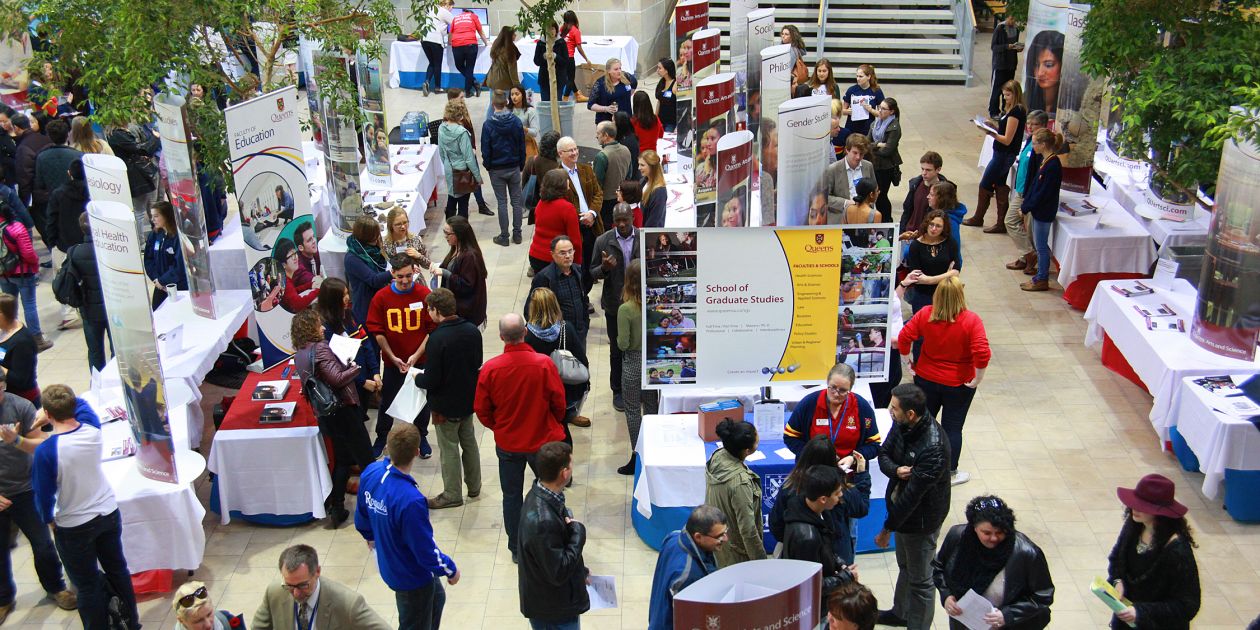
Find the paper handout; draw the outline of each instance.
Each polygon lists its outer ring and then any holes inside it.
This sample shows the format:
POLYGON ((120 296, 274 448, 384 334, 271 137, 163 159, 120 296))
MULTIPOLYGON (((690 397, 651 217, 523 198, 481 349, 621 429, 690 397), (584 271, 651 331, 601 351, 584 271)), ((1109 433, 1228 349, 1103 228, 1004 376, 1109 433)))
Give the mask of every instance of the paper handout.
POLYGON ((354 338, 341 334, 334 334, 329 343, 329 348, 343 365, 347 365, 355 358, 363 340, 354 338))
POLYGON ((587 589, 590 601, 590 606, 592 610, 618 607, 615 580, 615 576, 597 575, 591 575, 588 579, 587 589))
POLYGON ((962 615, 950 616, 972 630, 990 630, 990 624, 983 619, 986 615, 994 610, 992 603, 972 590, 968 590, 961 599, 957 600, 957 605, 962 611, 962 615))

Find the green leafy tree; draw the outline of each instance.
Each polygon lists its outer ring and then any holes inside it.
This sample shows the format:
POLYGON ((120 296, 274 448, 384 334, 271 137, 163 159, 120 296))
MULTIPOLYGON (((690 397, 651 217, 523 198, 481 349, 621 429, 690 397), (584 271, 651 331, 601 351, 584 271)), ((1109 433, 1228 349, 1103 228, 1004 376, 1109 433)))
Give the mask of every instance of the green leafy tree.
POLYGON ((545 40, 545 57, 549 79, 549 92, 552 96, 550 113, 553 129, 560 130, 559 93, 556 78, 555 54, 552 48, 553 39, 548 27, 554 21, 559 22, 557 17, 568 4, 568 0, 536 0, 532 5, 524 0, 520 0, 522 6, 517 12, 517 31, 524 33, 537 33, 539 38, 545 40))

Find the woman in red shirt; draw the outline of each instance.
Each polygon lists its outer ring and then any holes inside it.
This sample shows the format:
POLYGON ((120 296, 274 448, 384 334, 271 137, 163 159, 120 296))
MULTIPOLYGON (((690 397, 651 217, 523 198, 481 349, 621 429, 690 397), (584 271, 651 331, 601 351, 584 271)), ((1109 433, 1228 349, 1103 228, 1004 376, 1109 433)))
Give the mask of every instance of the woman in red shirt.
POLYGON ((465 10, 453 17, 450 26, 450 41, 454 62, 458 70, 465 80, 465 92, 475 97, 480 94, 473 73, 478 53, 478 38, 489 47, 489 42, 484 34, 482 25, 476 14, 469 10, 465 10))
POLYGON ((655 151, 657 147, 657 141, 663 137, 664 128, 654 111, 650 96, 644 91, 636 91, 632 99, 633 114, 631 121, 635 133, 639 141, 640 152, 650 150, 655 151))
POLYGON ((566 172, 558 168, 546 172, 543 176, 539 194, 540 200, 535 210, 535 230, 529 250, 529 263, 536 274, 552 262, 551 252, 551 242, 554 237, 565 234, 574 243, 575 255, 574 264, 582 265, 581 235, 577 210, 566 198, 570 185, 570 181, 566 172))
POLYGON ((560 35, 566 43, 568 54, 566 61, 566 77, 567 83, 561 87, 562 98, 566 98, 570 94, 576 94, 576 102, 587 102, 587 97, 580 92, 576 84, 576 59, 575 52, 580 53, 587 64, 591 63, 582 46, 581 32, 579 28, 579 23, 576 13, 569 9, 563 15, 563 24, 561 28, 560 35))
POLYGON ((971 479, 968 473, 957 470, 962 442, 962 429, 970 406, 991 358, 991 353, 982 321, 974 312, 967 310, 962 281, 955 275, 941 281, 935 291, 932 305, 920 309, 899 333, 897 345, 904 361, 908 361, 913 343, 922 339, 922 349, 917 360, 911 365, 914 381, 926 394, 928 411, 939 420, 950 442, 952 484, 958 485, 971 479))

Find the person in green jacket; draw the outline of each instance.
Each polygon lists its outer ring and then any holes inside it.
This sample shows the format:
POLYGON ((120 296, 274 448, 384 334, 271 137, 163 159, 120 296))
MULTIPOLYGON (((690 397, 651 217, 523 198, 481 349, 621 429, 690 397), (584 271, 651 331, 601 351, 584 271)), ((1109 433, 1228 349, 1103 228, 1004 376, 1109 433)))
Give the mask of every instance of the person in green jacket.
POLYGON ((633 259, 625 267, 625 280, 617 313, 617 345, 621 351, 622 371, 622 393, 632 455, 628 463, 616 470, 623 475, 634 475, 637 457, 636 448, 643 410, 641 395, 643 305, 641 301, 641 264, 639 259, 633 259))
POLYGON ((762 495, 760 478, 744 463, 747 457, 757 451, 758 437, 755 426, 742 420, 727 419, 721 421, 715 429, 724 446, 715 451, 706 466, 706 504, 719 508, 728 518, 728 542, 715 552, 718 566, 722 568, 741 562, 768 558, 763 542, 762 495))
POLYGON ((462 99, 448 101, 445 107, 443 120, 438 133, 438 144, 440 156, 444 168, 448 196, 445 216, 449 218, 456 215, 468 218, 469 192, 459 195, 455 194, 455 183, 454 172, 458 170, 471 171, 477 187, 481 187, 482 179, 480 166, 475 155, 471 132, 461 123, 468 115, 467 109, 462 99))

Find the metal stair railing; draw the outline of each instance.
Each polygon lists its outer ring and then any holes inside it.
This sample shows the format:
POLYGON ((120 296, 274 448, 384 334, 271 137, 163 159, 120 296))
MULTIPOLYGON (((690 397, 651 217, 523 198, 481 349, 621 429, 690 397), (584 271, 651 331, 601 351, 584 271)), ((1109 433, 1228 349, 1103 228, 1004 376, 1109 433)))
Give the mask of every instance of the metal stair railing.
POLYGON ((965 86, 970 87, 974 78, 972 71, 973 46, 976 29, 976 20, 973 8, 970 0, 952 0, 953 21, 960 47, 960 55, 962 59, 962 70, 965 76, 965 86))

